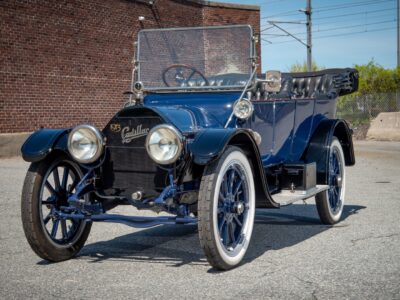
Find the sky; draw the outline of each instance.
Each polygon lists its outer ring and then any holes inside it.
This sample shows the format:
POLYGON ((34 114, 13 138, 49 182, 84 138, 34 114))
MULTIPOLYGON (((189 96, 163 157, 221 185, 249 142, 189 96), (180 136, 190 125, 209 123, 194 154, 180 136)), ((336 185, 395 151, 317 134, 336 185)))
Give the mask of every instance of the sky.
MULTIPOLYGON (((326 68, 345 67, 351 67, 356 64, 367 64, 372 58, 377 63, 386 68, 395 68, 397 63, 397 0, 312 0, 313 59, 318 65, 326 68)), ((302 24, 283 23, 277 24, 306 43, 306 15, 298 10, 306 8, 306 0, 216 0, 220 2, 257 5, 261 7, 262 55, 262 71, 275 70, 288 71, 293 64, 306 62, 307 48, 299 42, 289 36, 279 36, 285 33, 276 28, 272 28, 268 21, 300 22, 302 24)))

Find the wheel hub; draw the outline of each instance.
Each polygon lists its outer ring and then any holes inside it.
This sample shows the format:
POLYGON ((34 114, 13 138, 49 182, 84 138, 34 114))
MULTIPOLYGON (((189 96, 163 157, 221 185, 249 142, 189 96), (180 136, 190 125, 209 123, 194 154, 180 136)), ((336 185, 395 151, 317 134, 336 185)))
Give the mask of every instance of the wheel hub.
POLYGON ((236 214, 240 215, 244 212, 245 208, 244 204, 240 202, 236 203, 235 202, 234 209, 236 214))
POLYGON ((58 209, 62 206, 68 206, 68 194, 65 189, 60 188, 58 189, 56 189, 55 204, 55 205, 58 209))
POLYGON ((335 178, 335 185, 339 187, 342 187, 342 177, 340 175, 336 175, 335 178))

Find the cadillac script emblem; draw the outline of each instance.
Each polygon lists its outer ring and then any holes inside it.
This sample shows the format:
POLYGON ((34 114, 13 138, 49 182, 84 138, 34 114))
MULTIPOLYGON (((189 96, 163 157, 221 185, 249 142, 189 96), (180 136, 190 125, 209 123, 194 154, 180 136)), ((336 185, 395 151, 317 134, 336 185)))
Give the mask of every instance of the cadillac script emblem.
POLYGON ((110 127, 111 131, 116 132, 122 131, 121 130, 121 125, 119 124, 111 124, 110 127))
POLYGON ((121 132, 122 143, 125 144, 129 143, 133 140, 147 135, 149 131, 149 128, 142 128, 142 123, 135 128, 132 128, 132 129, 128 126, 123 128, 121 132))

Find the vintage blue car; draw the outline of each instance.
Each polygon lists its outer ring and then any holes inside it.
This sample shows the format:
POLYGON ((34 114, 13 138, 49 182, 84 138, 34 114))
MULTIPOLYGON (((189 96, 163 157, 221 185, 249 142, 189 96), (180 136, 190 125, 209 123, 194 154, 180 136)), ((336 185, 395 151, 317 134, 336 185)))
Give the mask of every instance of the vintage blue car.
POLYGON ((353 69, 336 69, 307 73, 282 73, 275 71, 257 75, 256 39, 250 26, 229 26, 143 30, 139 32, 132 79, 132 90, 127 93, 129 100, 102 130, 88 124, 66 129, 42 129, 32 134, 21 148, 23 159, 31 163, 22 190, 22 221, 27 240, 38 256, 50 261, 61 261, 71 258, 81 250, 88 236, 93 222, 101 221, 122 223, 141 228, 165 224, 197 225, 200 242, 209 263, 216 268, 226 270, 238 265, 246 253, 252 234, 256 208, 274 209, 315 196, 318 212, 323 224, 334 224, 340 220, 344 205, 345 187, 345 166, 355 165, 351 130, 345 121, 335 118, 337 97, 357 91, 359 74, 353 69), (118 205, 131 205, 137 208, 170 213, 155 217, 119 215, 107 212, 118 205))

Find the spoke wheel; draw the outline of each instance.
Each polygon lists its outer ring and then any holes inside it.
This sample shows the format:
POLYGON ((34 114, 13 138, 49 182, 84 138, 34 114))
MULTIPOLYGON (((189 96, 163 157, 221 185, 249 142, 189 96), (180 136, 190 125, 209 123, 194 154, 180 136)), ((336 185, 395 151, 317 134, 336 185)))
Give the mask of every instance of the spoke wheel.
POLYGON ((340 220, 344 206, 345 192, 345 165, 344 154, 340 142, 335 136, 331 142, 328 163, 328 172, 327 177, 329 189, 316 195, 316 199, 317 209, 322 223, 327 224, 335 224, 340 220))
POLYGON ((231 146, 225 152, 219 160, 206 167, 202 180, 199 195, 198 212, 199 210, 199 221, 198 225, 200 241, 207 258, 211 265, 219 269, 227 270, 234 267, 239 264, 246 252, 251 236, 253 227, 255 210, 255 197, 253 177, 251 166, 246 157, 239 148, 231 146))
POLYGON ((25 234, 30 245, 35 252, 41 257, 50 261, 59 261, 68 259, 77 254, 85 242, 90 231, 91 223, 84 221, 68 220, 59 218, 57 213, 69 206, 67 199, 74 191, 83 174, 79 167, 73 162, 63 157, 59 157, 54 159, 47 159, 31 165, 26 176, 22 193, 22 220, 25 234))

